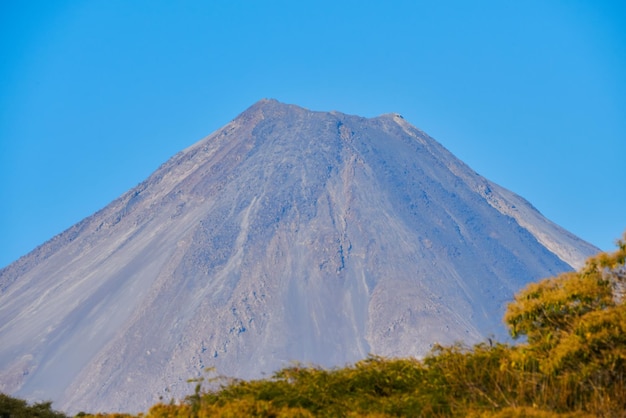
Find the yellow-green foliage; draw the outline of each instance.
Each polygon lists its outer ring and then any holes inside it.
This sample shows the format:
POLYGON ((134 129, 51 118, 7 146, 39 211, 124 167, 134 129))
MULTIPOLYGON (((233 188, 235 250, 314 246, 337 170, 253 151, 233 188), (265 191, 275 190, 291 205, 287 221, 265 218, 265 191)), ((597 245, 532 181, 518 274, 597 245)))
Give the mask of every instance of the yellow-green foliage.
POLYGON ((561 387, 561 392, 545 402, 561 409, 588 409, 600 414, 607 410, 626 410, 626 306, 624 302, 624 291, 626 284, 626 235, 618 243, 618 250, 611 254, 603 253, 589 259, 584 267, 578 272, 565 274, 530 285, 518 294, 505 315, 505 322, 509 325, 513 336, 527 336, 527 343, 513 348, 520 370, 535 370, 542 377, 542 385, 549 387, 561 387))
POLYGON ((626 306, 623 299, 626 286, 626 234, 616 252, 592 257, 579 272, 565 274, 530 285, 518 294, 508 308, 505 319, 514 337, 524 337, 525 341, 517 345, 495 344, 480 344, 470 348, 461 346, 437 347, 426 359, 386 359, 372 356, 349 367, 330 370, 296 365, 282 370, 269 379, 250 381, 231 381, 215 391, 202 391, 200 387, 181 404, 157 404, 143 417, 390 417, 394 416, 473 417, 554 417, 626 416, 626 306))
POLYGON ((477 415, 472 414, 468 415, 468 418, 474 418, 472 417, 481 418, 551 418, 555 417, 564 418, 591 418, 596 416, 583 412, 561 413, 557 413, 550 411, 542 410, 531 407, 508 407, 496 411, 484 412, 477 415))

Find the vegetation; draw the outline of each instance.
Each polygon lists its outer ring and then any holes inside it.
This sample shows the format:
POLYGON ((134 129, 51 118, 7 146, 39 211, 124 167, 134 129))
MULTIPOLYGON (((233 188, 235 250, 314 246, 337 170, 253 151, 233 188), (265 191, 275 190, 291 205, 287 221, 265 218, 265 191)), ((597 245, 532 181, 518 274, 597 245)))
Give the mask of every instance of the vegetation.
MULTIPOLYGON (((626 287, 626 233, 616 252, 592 257, 580 271, 564 274, 529 285, 517 295, 509 306, 504 319, 514 337, 523 340, 518 344, 479 344, 472 347, 461 346, 438 347, 425 359, 388 359, 372 356, 349 367, 330 370, 296 365, 282 370, 269 379, 250 381, 230 381, 217 390, 203 390, 199 382, 195 393, 180 403, 156 404, 144 417, 334 417, 448 416, 471 417, 626 417, 626 306, 624 302, 626 287)), ((97 415, 99 417, 131 417, 119 415, 97 415)))
POLYGON ((51 406, 51 402, 36 403, 30 406, 26 401, 8 396, 4 394, 0 393, 0 418, 67 418, 63 413, 52 410, 51 406))

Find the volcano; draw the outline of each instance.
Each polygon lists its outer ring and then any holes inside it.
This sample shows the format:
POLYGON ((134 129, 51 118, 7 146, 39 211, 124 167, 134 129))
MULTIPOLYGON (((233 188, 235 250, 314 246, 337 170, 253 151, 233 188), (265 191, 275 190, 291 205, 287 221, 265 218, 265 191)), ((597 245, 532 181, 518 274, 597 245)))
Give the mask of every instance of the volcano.
POLYGON ((28 399, 52 399, 55 408, 67 411, 142 411, 160 399, 181 398, 192 390, 186 380, 202 375, 205 368, 214 367, 218 374, 240 378, 259 378, 295 361, 327 367, 342 366, 373 354, 392 357, 425 355, 435 343, 480 342, 491 336, 507 338, 501 315, 514 293, 529 282, 578 267, 599 250, 546 219, 524 199, 478 175, 429 136, 394 113, 368 119, 335 112, 317 112, 271 100, 261 100, 219 130, 172 157, 143 182, 113 202, 0 271, 0 391, 28 399))

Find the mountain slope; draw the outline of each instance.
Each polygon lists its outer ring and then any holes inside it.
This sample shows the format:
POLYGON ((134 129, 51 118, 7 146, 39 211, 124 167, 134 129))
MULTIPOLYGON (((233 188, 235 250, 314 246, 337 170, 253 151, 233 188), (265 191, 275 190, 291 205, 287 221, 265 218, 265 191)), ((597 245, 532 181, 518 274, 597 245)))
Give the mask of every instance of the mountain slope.
POLYGON ((270 100, 261 100, 217 132, 171 158, 148 179, 100 211, 0 271, 0 390, 24 397, 53 399, 57 408, 68 410, 142 410, 162 396, 166 399, 189 392, 186 379, 199 375, 205 367, 215 366, 220 373, 243 378, 258 377, 294 360, 327 366, 342 365, 373 353, 388 356, 424 355, 434 342, 476 341, 505 332, 500 320, 506 303, 525 283, 575 267, 597 250, 545 219, 523 199, 479 176, 432 139, 393 113, 369 119, 332 112, 316 112, 270 100))

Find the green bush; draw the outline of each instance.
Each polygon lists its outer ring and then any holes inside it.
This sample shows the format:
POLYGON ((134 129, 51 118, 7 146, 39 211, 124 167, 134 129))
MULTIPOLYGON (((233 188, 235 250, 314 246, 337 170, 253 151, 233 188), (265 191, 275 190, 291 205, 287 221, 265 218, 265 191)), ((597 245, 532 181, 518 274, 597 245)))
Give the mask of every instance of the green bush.
POLYGON ((26 401, 12 397, 2 393, 0 393, 0 418, 68 418, 65 414, 52 410, 51 406, 51 402, 36 403, 30 406, 26 401))

